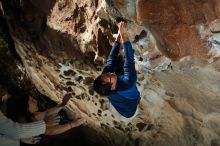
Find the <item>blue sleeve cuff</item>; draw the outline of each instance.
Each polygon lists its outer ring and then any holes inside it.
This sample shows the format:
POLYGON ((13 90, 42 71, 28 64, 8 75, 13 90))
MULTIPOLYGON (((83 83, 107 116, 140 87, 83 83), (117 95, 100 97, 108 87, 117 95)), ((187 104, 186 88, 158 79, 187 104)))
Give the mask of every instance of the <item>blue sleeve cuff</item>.
POLYGON ((112 44, 119 47, 120 47, 120 42, 116 41, 112 44))
POLYGON ((129 41, 127 41, 123 43, 123 46, 125 46, 129 44, 131 44, 131 42, 129 41))

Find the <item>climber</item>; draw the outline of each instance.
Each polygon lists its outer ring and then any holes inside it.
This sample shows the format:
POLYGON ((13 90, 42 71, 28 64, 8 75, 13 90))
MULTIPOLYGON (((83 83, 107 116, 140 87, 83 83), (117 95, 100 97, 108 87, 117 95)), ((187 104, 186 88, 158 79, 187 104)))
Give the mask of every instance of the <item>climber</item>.
MULTIPOLYGON (((15 122, 8 118, 3 114, 1 110, 0 111, 0 146, 19 146, 20 144, 20 138, 25 138, 35 136, 46 133, 48 129, 46 127, 47 122, 43 121, 45 120, 40 120, 36 122, 26 123, 19 123, 15 122)), ((0 108, 4 107, 3 106, 3 96, 2 91, 6 91, 4 87, 1 84, 0 87, 0 108)), ((38 139, 34 137, 31 140, 33 144, 39 141, 38 140, 38 139)))
POLYGON ((137 76, 135 68, 134 55, 134 51, 128 37, 127 32, 127 23, 125 22, 120 22, 119 25, 119 29, 117 38, 113 45, 107 60, 107 62, 101 74, 95 80, 93 86, 95 91, 101 95, 107 95, 110 102, 110 109, 114 115, 115 114, 120 120, 124 121, 128 121, 136 116, 139 110, 137 105, 139 104, 140 98, 140 94, 136 86, 137 76), (120 48, 120 42, 119 44, 120 38, 123 44, 122 46, 124 51, 124 72, 122 75, 118 75, 115 71, 118 61, 117 63, 117 58, 119 54, 120 48))
MULTIPOLYGON (((85 118, 81 118, 66 124, 60 125, 59 124, 60 120, 60 116, 58 114, 59 111, 63 109, 69 100, 71 96, 71 94, 66 94, 64 95, 62 103, 57 105, 57 106, 50 108, 45 111, 41 112, 39 112, 39 101, 34 98, 34 94, 24 93, 21 95, 16 95, 16 97, 14 97, 10 98, 7 102, 7 116, 13 120, 14 121, 21 123, 40 121, 50 119, 46 126, 47 131, 46 129, 45 133, 41 133, 41 134, 50 135, 55 135, 63 133, 75 127, 77 127, 87 122, 85 118)), ((25 137, 27 138, 22 138, 20 139, 22 143, 25 143, 30 144, 30 143, 33 138, 34 137, 25 137)), ((40 140, 40 136, 36 137, 39 138, 38 141, 40 140)))

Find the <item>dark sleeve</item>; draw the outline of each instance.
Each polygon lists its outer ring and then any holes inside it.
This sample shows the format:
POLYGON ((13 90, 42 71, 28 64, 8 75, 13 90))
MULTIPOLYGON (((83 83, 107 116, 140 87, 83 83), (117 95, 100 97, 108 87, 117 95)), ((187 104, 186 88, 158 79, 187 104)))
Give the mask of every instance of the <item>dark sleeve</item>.
POLYGON ((119 54, 120 46, 119 42, 114 42, 111 50, 108 57, 107 62, 104 68, 102 73, 113 72, 115 71, 115 66, 117 59, 117 58, 119 54))
POLYGON ((123 75, 118 78, 119 85, 120 83, 121 88, 127 89, 131 87, 135 84, 136 84, 137 76, 135 66, 134 55, 134 51, 130 42, 129 41, 124 43, 123 42, 124 56, 124 75, 123 75))

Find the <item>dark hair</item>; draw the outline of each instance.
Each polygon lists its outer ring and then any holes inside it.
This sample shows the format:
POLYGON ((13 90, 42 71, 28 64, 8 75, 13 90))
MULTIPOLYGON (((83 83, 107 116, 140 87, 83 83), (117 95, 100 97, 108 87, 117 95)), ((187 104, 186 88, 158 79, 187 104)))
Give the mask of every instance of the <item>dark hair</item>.
POLYGON ((112 84, 108 83, 104 83, 101 78, 102 75, 99 75, 95 80, 93 86, 94 90, 101 95, 108 95, 113 92, 111 89, 112 84))
POLYGON ((28 104, 29 96, 29 92, 23 92, 23 93, 13 96, 9 99, 8 98, 7 104, 7 108, 6 113, 7 117, 13 120, 14 121, 18 122, 19 120, 19 119, 23 118, 27 121, 25 122, 31 122, 31 119, 32 115, 28 110, 28 104))

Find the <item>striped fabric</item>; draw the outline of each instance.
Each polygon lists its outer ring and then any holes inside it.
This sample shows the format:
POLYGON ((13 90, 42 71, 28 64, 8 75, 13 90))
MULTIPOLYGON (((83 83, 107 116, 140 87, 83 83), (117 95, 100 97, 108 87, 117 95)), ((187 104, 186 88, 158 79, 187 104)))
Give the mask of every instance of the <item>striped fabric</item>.
POLYGON ((22 124, 14 122, 6 117, 4 115, 1 111, 0 114, 0 146, 19 146, 19 139, 22 138, 26 138, 39 135, 45 133, 46 127, 45 122, 43 121, 39 121, 31 123, 28 123, 22 124))

